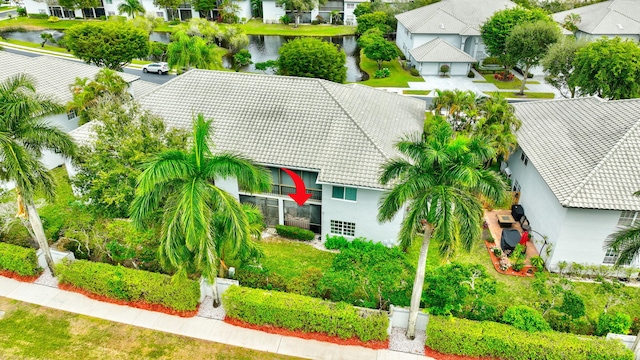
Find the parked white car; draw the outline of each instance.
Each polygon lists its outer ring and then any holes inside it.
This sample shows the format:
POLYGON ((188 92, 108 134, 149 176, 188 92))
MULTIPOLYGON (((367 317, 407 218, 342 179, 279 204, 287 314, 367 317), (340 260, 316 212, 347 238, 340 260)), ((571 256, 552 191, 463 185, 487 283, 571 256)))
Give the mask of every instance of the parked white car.
POLYGON ((166 62, 160 62, 158 63, 154 63, 148 64, 143 66, 142 69, 144 73, 148 73, 148 72, 160 74, 167 74, 169 70, 168 65, 166 62))

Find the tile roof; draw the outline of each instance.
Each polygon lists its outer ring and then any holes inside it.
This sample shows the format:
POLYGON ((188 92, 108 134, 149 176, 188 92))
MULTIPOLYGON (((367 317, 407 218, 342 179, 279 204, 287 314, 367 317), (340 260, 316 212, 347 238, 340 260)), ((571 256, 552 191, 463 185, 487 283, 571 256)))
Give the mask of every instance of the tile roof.
MULTIPOLYGON (((40 93, 55 97, 60 102, 65 103, 71 100, 71 94, 68 86, 75 82, 76 77, 85 77, 92 78, 96 75, 100 68, 80 62, 47 56, 28 57, 4 51, 0 51, 0 81, 4 81, 8 77, 21 73, 27 73, 35 79, 36 89, 40 93)), ((125 81, 130 82, 137 80, 138 76, 125 73, 119 73, 125 81)))
POLYGON ((555 21, 559 23, 563 23, 566 16, 573 13, 580 15, 581 20, 577 25, 578 29, 586 33, 597 35, 636 35, 640 34, 640 1, 636 0, 613 0, 594 4, 553 14, 552 16, 555 21))
POLYGON ((381 189, 378 179, 381 164, 397 154, 393 145, 401 135, 421 130, 425 114, 425 105, 423 101, 355 84, 344 85, 318 79, 200 70, 192 70, 171 80, 140 99, 141 104, 163 118, 168 127, 191 129, 193 116, 199 113, 214 120, 213 141, 217 149, 243 153, 261 164, 315 170, 319 171, 318 182, 324 182, 381 189))
POLYGON ((423 34, 455 34, 480 36, 480 26, 497 11, 509 8, 514 8, 516 4, 508 0, 442 0, 442 1, 415 9, 407 12, 396 15, 396 17, 401 24, 412 33, 423 34))
POLYGON ((133 81, 130 85, 133 96, 137 98, 141 97, 156 89, 156 88, 160 86, 159 84, 141 80, 135 80, 137 81, 133 81))
POLYGON ((531 102, 515 104, 516 114, 522 121, 522 126, 517 135, 519 145, 563 206, 569 207, 640 211, 640 198, 631 195, 640 188, 640 99, 629 100, 607 101, 592 97, 586 98, 531 102))
POLYGON ((418 62, 456 62, 473 63, 478 61, 476 59, 463 51, 445 41, 440 38, 437 38, 426 43, 411 50, 410 51, 411 56, 418 62))

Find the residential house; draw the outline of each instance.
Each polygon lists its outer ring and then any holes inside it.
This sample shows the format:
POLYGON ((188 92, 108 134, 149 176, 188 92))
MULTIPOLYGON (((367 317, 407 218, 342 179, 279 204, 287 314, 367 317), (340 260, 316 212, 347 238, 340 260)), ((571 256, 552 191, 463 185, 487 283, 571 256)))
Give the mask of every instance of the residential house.
MULTIPOLYGON (((319 15, 326 23, 330 21, 331 12, 336 10, 340 13, 338 15, 345 25, 357 25, 357 21, 354 12, 356 6, 360 3, 370 2, 366 0, 329 0, 324 5, 320 5, 308 12, 304 12, 301 17, 300 23, 307 24, 311 23, 313 20, 317 20, 319 15)), ((293 22, 294 18, 292 12, 287 10, 282 5, 278 4, 276 0, 262 0, 263 12, 263 23, 279 23, 282 16, 287 15, 293 22)))
MULTIPOLYGON (((100 68, 80 62, 47 56, 29 57, 8 52, 0 51, 0 82, 12 76, 23 73, 32 77, 35 82, 37 93, 53 97, 61 104, 65 104, 73 98, 69 87, 75 82, 77 77, 94 79, 100 68)), ((79 119, 74 112, 49 116, 44 120, 68 132, 78 127, 79 119)), ((140 96, 154 89, 158 85, 140 80, 138 76, 125 73, 119 73, 122 78, 130 84, 130 92, 135 96, 140 96)), ((64 164, 64 159, 60 156, 51 152, 45 152, 42 160, 48 169, 64 164)))
MULTIPOLYGON (((80 18, 91 19, 100 18, 104 16, 127 15, 118 13, 118 7, 125 0, 100 0, 100 6, 91 8, 75 9, 69 9, 58 5, 57 1, 27 0, 23 0, 27 13, 32 14, 46 14, 52 16, 56 16, 62 19, 69 19, 80 18)), ((186 21, 192 18, 198 18, 217 19, 220 13, 219 9, 199 12, 194 9, 191 3, 187 2, 181 4, 175 9, 167 9, 156 6, 152 0, 141 0, 140 2, 146 11, 168 21, 175 20, 186 21)), ((240 18, 250 19, 252 17, 250 0, 237 0, 232 3, 239 6, 239 11, 235 14, 240 18)), ((223 1, 218 1, 220 7, 223 1)))
POLYGON ((442 65, 448 65, 450 69, 449 75, 467 75, 473 63, 480 61, 488 56, 480 36, 480 26, 496 12, 508 8, 514 8, 516 4, 507 0, 442 0, 442 1, 396 15, 398 22, 397 28, 396 43, 398 47, 409 61, 424 75, 438 75, 442 65))
POLYGON ((617 254, 604 248, 605 240, 619 228, 636 224, 640 219, 640 198, 631 195, 640 188, 640 99, 611 101, 605 101, 595 97, 513 104, 523 125, 517 133, 518 149, 509 157, 507 173, 511 174, 511 189, 520 193, 519 201, 534 232, 538 250, 544 255, 550 250, 547 265, 556 270, 559 262, 590 264, 613 264, 617 259, 617 254), (544 235, 547 241, 546 245, 541 241, 544 235))
POLYGON ((640 1, 634 0, 613 0, 611 1, 606 1, 553 14, 553 19, 560 24, 564 23, 568 15, 575 14, 579 16, 579 20, 576 24, 577 27, 576 38, 586 38, 590 40, 604 36, 613 38, 617 36, 623 38, 627 38, 636 41, 640 41, 640 1))
MULTIPOLYGON (((243 154, 268 168, 272 175, 273 185, 270 192, 257 194, 238 187, 236 179, 217 179, 216 184, 245 203, 255 204, 262 210, 267 225, 285 224, 309 229, 324 236, 330 234, 344 236, 348 238, 365 237, 376 241, 395 242, 403 215, 402 211, 392 222, 380 223, 376 220, 378 204, 386 189, 378 183, 382 163, 399 154, 392 145, 404 134, 422 130, 426 107, 423 101, 355 84, 343 85, 320 79, 200 70, 192 70, 161 86, 139 100, 141 104, 163 118, 169 128, 191 129, 194 116, 201 113, 214 123, 213 142, 217 151, 229 151, 243 154), (287 195, 296 191, 293 181, 281 168, 291 169, 301 177, 312 196, 304 206, 299 206, 287 195)), ((93 124, 89 123, 71 133, 79 142, 89 141, 93 124)))

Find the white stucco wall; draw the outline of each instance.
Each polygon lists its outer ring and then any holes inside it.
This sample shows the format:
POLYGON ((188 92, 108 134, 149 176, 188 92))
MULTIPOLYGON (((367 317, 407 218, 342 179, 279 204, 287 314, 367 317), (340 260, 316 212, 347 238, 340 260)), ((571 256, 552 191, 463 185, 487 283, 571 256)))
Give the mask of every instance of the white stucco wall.
MULTIPOLYGON (((533 230, 541 234, 546 236, 549 243, 553 244, 552 248, 551 261, 547 261, 552 268, 557 262, 554 252, 558 249, 557 243, 560 236, 567 213, 567 209, 561 206, 559 202, 549 187, 539 174, 534 165, 529 159, 526 167, 521 159, 522 149, 518 148, 515 153, 510 156, 508 162, 508 166, 512 173, 512 185, 516 180, 520 186, 521 193, 519 202, 523 207, 527 218, 533 230)), ((533 233, 534 239, 542 240, 540 235, 533 233)), ((540 251, 542 244, 536 242, 536 247, 540 251)))
POLYGON ((396 39, 396 44, 403 53, 407 59, 410 59, 409 51, 414 48, 413 44, 413 40, 410 35, 406 28, 398 21, 396 39))
MULTIPOLYGON (((60 114, 52 116, 46 118, 47 123, 51 125, 55 126, 67 133, 74 129, 78 127, 79 121, 79 116, 69 121, 66 114, 60 114)), ((61 156, 50 151, 44 151, 41 160, 47 169, 52 169, 58 166, 65 164, 66 160, 65 158, 61 156)))
POLYGON ((413 34, 413 48, 419 47, 424 44, 437 38, 440 38, 456 48, 461 49, 461 43, 462 39, 460 35, 456 34, 413 34))
POLYGON ((285 15, 285 11, 283 7, 276 7, 276 0, 263 0, 262 4, 263 8, 263 23, 278 23, 280 18, 285 15))
POLYGON ((330 232, 330 220, 345 221, 355 223, 355 237, 363 237, 378 242, 396 242, 404 212, 399 213, 391 222, 381 223, 377 222, 378 204, 379 200, 383 193, 382 191, 357 188, 357 201, 351 201, 332 198, 332 186, 325 184, 322 187, 323 192, 322 207, 322 235, 324 239, 330 232))
POLYGON ((28 14, 37 14, 42 13, 49 14, 48 9, 48 5, 44 2, 37 2, 33 0, 23 0, 23 3, 26 9, 28 14))
POLYGON ((251 2, 248 0, 238 0, 240 1, 235 1, 235 5, 236 3, 240 8, 240 9, 236 14, 240 19, 245 18, 247 21, 252 18, 251 9, 251 2))
POLYGON ((215 185, 221 189, 227 192, 233 196, 237 199, 239 199, 239 189, 236 177, 223 178, 217 177, 214 180, 215 185))

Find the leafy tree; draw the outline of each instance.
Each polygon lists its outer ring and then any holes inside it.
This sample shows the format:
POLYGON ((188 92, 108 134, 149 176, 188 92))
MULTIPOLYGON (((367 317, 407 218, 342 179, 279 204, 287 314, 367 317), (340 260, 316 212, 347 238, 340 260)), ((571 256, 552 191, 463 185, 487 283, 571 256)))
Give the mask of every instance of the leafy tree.
POLYGON ((101 2, 97 0, 61 0, 57 3, 61 6, 70 9, 76 9, 93 8, 101 6, 101 2))
POLYGON ((294 27, 297 28, 298 27, 301 15, 305 12, 309 12, 318 6, 326 4, 326 0, 276 0, 276 4, 281 5, 288 11, 291 11, 294 17, 295 23, 294 27))
POLYGON ((570 84, 577 86, 582 94, 595 95, 608 99, 626 99, 640 97, 640 47, 633 41, 622 40, 618 37, 611 39, 603 38, 590 43, 577 51, 573 62, 574 68, 573 73, 570 78, 570 84))
POLYGON ((387 13, 380 11, 372 13, 360 15, 357 19, 358 24, 356 30, 356 34, 363 34, 369 30, 373 28, 378 28, 385 34, 389 33, 394 30, 387 24, 387 13))
POLYGON ((346 56, 344 52, 338 49, 337 45, 314 38, 298 38, 283 45, 279 50, 278 71, 279 75, 319 78, 341 83, 345 81, 346 77, 346 56))
POLYGON ((47 264, 53 275, 54 271, 53 262, 42 223, 34 202, 35 192, 40 191, 49 202, 55 198, 55 185, 52 177, 40 160, 44 150, 49 150, 73 159, 76 153, 76 147, 69 135, 44 121, 43 117, 64 112, 64 107, 58 104, 53 98, 37 94, 33 79, 26 75, 21 74, 7 78, 0 83, 0 160, 2 164, 0 171, 0 180, 14 183, 17 195, 18 212, 16 216, 22 219, 29 219, 27 229, 43 251, 47 264))
POLYGON ((396 58, 398 55, 397 47, 394 43, 384 39, 382 36, 375 36, 371 37, 366 46, 363 50, 365 55, 370 59, 376 61, 378 65, 378 70, 382 70, 382 63, 385 61, 390 61, 396 58))
POLYGON ((483 168, 483 163, 494 156, 494 152, 483 140, 454 134, 450 124, 440 116, 435 116, 425 126, 425 132, 405 136, 395 146, 403 156, 391 159, 383 165, 379 183, 386 185, 393 184, 393 188, 383 196, 379 205, 378 221, 390 221, 402 210, 406 209, 399 234, 400 245, 406 249, 415 241, 419 231, 422 231, 422 241, 411 300, 407 337, 413 339, 424 279, 428 247, 432 237, 438 241, 438 250, 443 259, 449 259, 459 246, 470 250, 474 241, 480 238, 483 210, 482 204, 477 196, 481 195, 490 201, 501 202, 506 195, 506 186, 500 176, 494 172, 483 168))
POLYGON ((554 22, 544 11, 537 9, 528 9, 521 7, 514 8, 498 11, 481 26, 481 36, 487 50, 491 56, 498 57, 502 65, 507 69, 514 64, 507 55, 506 48, 506 41, 513 28, 527 22, 534 22, 540 20, 544 20, 548 22, 554 22))
POLYGON ((41 44, 41 47, 44 47, 47 42, 56 43, 56 42, 52 34, 44 32, 40 34, 41 39, 43 40, 41 44))
POLYGON ((137 0, 125 0, 117 6, 119 14, 126 13, 130 17, 135 18, 135 14, 144 14, 145 10, 141 3, 137 0))
POLYGON ((168 48, 168 44, 163 43, 161 42, 151 41, 150 44, 150 50, 149 55, 150 59, 154 60, 155 61, 166 61, 167 57, 168 48))
MULTIPOLYGON (((265 169, 257 166, 250 160, 238 154, 225 152, 212 153, 210 142, 212 121, 206 120, 200 113, 194 121, 193 140, 190 151, 171 150, 162 152, 149 162, 138 179, 135 199, 131 205, 131 218, 137 226, 143 227, 150 222, 161 222, 161 245, 159 251, 160 258, 177 269, 180 276, 190 273, 200 273, 215 288, 218 261, 215 241, 221 239, 235 243, 239 243, 252 235, 248 217, 235 197, 214 185, 215 178, 235 177, 240 187, 253 192, 262 192, 271 188, 271 176, 265 169), (221 230, 211 225, 217 215, 224 219, 221 230), (161 220, 155 215, 162 211, 161 220)), ((219 297, 214 293, 214 305, 219 306, 219 297)))
POLYGON ((506 160, 515 149, 517 144, 517 139, 514 133, 521 127, 521 121, 516 117, 514 108, 503 94, 496 92, 490 97, 486 97, 477 104, 479 119, 475 124, 474 133, 478 136, 485 138, 494 149, 498 160, 502 159, 506 160))
POLYGON ((87 63, 116 70, 120 70, 137 58, 145 58, 149 52, 148 34, 142 30, 128 23, 106 21, 108 22, 88 22, 72 26, 65 33, 66 45, 73 54, 87 63))
POLYGON ((219 34, 220 43, 222 47, 226 48, 231 55, 235 55, 237 53, 242 49, 246 48, 249 43, 249 38, 241 27, 236 25, 229 26, 225 26, 223 31, 219 34))
MULTIPOLYGON (((610 236, 605 245, 607 249, 613 249, 619 255, 615 265, 620 266, 630 264, 640 256, 640 222, 637 222, 631 226, 619 230, 610 236)), ((634 193, 635 196, 640 196, 640 191, 634 193)))
POLYGON ((251 0, 251 6, 252 16, 256 17, 257 18, 262 18, 263 16, 263 11, 262 0, 251 0))
POLYGON ((487 295, 495 293, 496 289, 494 279, 488 276, 485 269, 481 265, 475 264, 452 263, 438 267, 425 277, 426 288, 423 297, 424 302, 427 304, 430 314, 437 315, 451 315, 462 310, 463 306, 468 305, 476 299, 481 300, 487 295))
POLYGON ((562 304, 558 308, 558 310, 569 315, 573 319, 578 318, 585 315, 585 307, 584 300, 578 294, 573 291, 566 291, 563 295, 563 300, 562 304))
POLYGON ((278 64, 277 60, 268 60, 268 61, 256 63, 255 66, 256 70, 258 70, 262 71, 266 73, 269 70, 276 72, 277 72, 278 68, 278 64))
POLYGON ((600 336, 604 336, 609 333, 620 334, 628 334, 630 328, 632 324, 631 318, 628 314, 617 312, 614 314, 609 314, 604 312, 600 314, 596 327, 596 335, 600 336))
POLYGON ((169 43, 167 50, 167 60, 169 68, 176 68, 180 69, 184 68, 188 71, 193 67, 203 69, 214 69, 223 67, 220 55, 216 50, 217 46, 208 44, 202 37, 196 36, 190 36, 183 32, 175 33, 175 39, 169 43))
POLYGON ((184 0, 153 0, 153 4, 158 7, 160 8, 171 9, 177 9, 178 6, 184 2, 184 0))
POLYGON ((67 111, 74 111, 80 118, 80 123, 83 124, 90 120, 89 111, 100 99, 106 96, 126 98, 131 97, 127 91, 129 84, 120 77, 115 71, 108 69, 101 69, 95 76, 94 81, 87 78, 76 78, 75 82, 69 87, 73 97, 71 101, 66 104, 67 111))
POLYGON ((236 14, 241 11, 241 7, 232 0, 223 0, 220 6, 220 16, 223 22, 229 24, 233 24, 238 22, 240 20, 236 14))
POLYGON ((506 56, 523 69, 523 78, 519 94, 523 95, 528 74, 531 67, 537 66, 545 55, 549 46, 550 45, 559 41, 561 37, 560 30, 556 24, 546 21, 535 21, 537 22, 526 23, 514 27, 507 39, 505 45, 505 50, 506 56))
MULTIPOLYGON (((143 30, 149 34, 155 29, 159 26, 163 24, 164 22, 163 18, 157 16, 152 13, 148 13, 143 16, 139 16, 135 18, 128 20, 132 25, 143 30)), ((109 18, 110 22, 111 20, 116 18, 109 18)))
POLYGON ((192 5, 195 10, 200 12, 204 12, 208 15, 211 10, 214 10, 218 8, 218 1, 216 0, 194 0, 193 2, 192 0, 192 5))
POLYGON ((503 315, 503 322, 511 325, 520 330, 531 332, 551 331, 551 329, 548 323, 544 319, 542 315, 536 310, 527 306, 520 305, 518 306, 513 306, 508 308, 503 315))
POLYGON ((144 110, 134 100, 114 97, 107 97, 101 99, 91 111, 93 122, 92 129, 94 133, 92 144, 83 147, 77 163, 78 171, 73 180, 74 187, 88 203, 89 208, 95 213, 105 217, 123 218, 128 216, 129 207, 135 196, 136 180, 142 171, 141 166, 154 155, 172 149, 186 149, 186 134, 176 130, 167 130, 162 119, 144 110))
POLYGON ((578 30, 578 26, 577 26, 581 21, 581 17, 579 14, 571 13, 566 16, 563 20, 562 27, 572 32, 573 32, 574 36, 575 36, 578 30))
POLYGON ((575 85, 571 83, 570 78, 574 70, 573 64, 577 51, 587 45, 589 42, 583 39, 578 40, 574 37, 563 37, 560 41, 549 46, 547 53, 541 61, 543 67, 546 74, 545 79, 548 83, 556 88, 565 97, 575 98, 577 89, 575 85))
POLYGON ((251 59, 251 55, 249 51, 247 49, 243 49, 233 56, 235 70, 236 70, 237 73, 241 67, 246 66, 252 63, 251 59))

